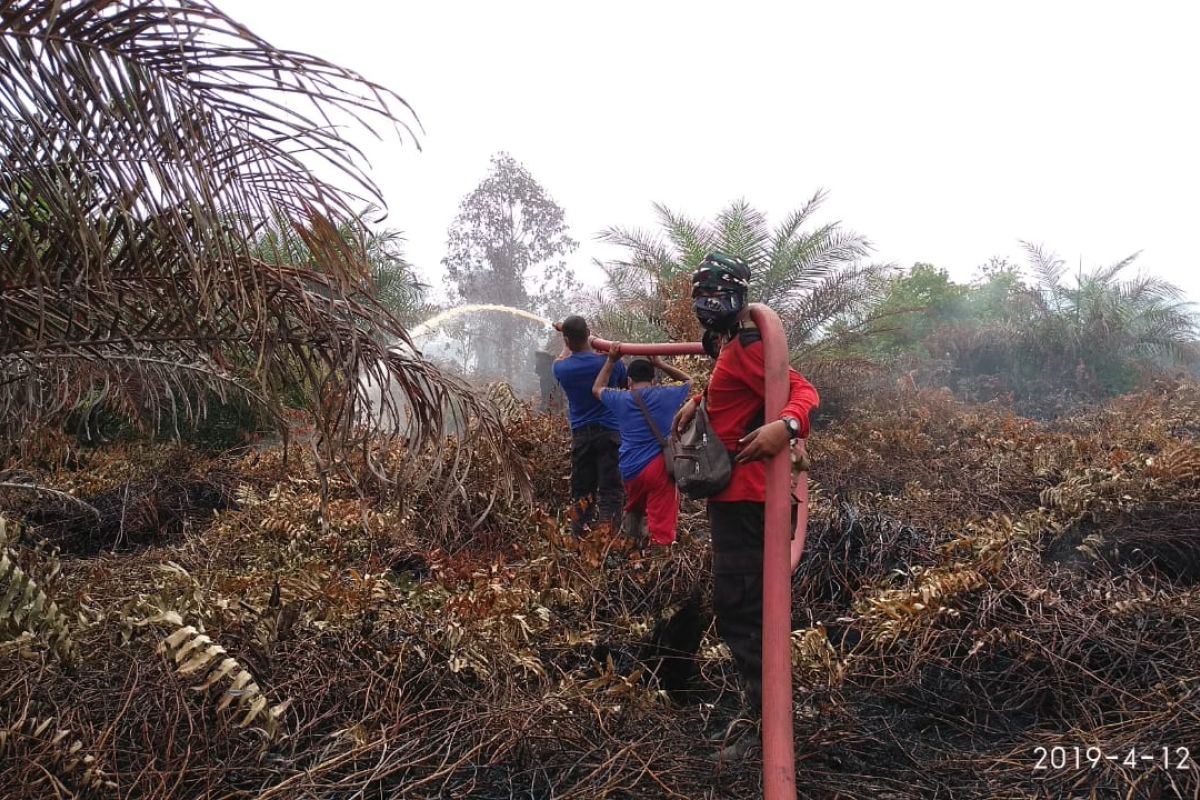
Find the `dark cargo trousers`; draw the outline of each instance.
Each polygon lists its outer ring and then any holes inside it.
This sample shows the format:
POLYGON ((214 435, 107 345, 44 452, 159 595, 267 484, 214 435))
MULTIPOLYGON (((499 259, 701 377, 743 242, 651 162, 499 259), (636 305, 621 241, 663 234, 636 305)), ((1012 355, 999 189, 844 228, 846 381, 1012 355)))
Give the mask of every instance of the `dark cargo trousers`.
POLYGON ((763 582, 762 567, 765 513, 765 504, 753 502, 710 502, 707 507, 712 537, 714 583, 713 603, 718 633, 730 649, 741 676, 750 710, 756 714, 761 713, 762 695, 762 634, 763 582))
POLYGON ((575 536, 582 536, 586 527, 598 522, 610 522, 615 530, 619 529, 624 501, 624 489, 619 469, 618 455, 621 439, 619 432, 599 425, 588 425, 572 430, 571 462, 572 466, 571 485, 574 504, 572 531, 575 536))

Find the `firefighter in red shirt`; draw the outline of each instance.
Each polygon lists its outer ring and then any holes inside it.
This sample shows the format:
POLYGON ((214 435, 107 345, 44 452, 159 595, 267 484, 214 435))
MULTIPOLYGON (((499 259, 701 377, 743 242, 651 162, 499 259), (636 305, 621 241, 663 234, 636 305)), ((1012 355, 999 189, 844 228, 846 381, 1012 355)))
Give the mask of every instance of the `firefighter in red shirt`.
MULTIPOLYGON (((716 252, 708 254, 692 277, 694 311, 705 332, 706 350, 717 358, 707 392, 706 406, 712 427, 734 456, 734 468, 727 488, 707 501, 712 540, 714 583, 714 608, 719 636, 728 644, 742 677, 747 703, 756 720, 760 717, 762 697, 762 570, 766 471, 764 460, 809 434, 809 413, 820 404, 816 389, 794 369, 789 370, 790 388, 788 399, 778 419, 764 420, 765 372, 762 339, 752 320, 746 298, 752 272, 744 260, 716 252)), ((677 435, 694 416, 698 397, 684 405, 672 423, 677 435)))

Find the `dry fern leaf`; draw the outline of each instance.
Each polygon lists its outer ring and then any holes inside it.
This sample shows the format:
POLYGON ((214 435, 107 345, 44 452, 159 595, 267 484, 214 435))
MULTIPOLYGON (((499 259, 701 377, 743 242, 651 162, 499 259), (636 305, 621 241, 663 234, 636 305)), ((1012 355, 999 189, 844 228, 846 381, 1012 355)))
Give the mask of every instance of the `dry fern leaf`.
POLYGON ((27 630, 44 638, 53 650, 64 662, 72 663, 74 654, 74 646, 67 618, 34 580, 17 564, 15 554, 6 548, 0 550, 0 590, 7 584, 7 588, 0 600, 0 625, 7 621, 18 630, 27 630))
MULTIPOLYGON (((191 688, 204 693, 220 682, 228 681, 216 709, 221 712, 235 703, 247 713, 236 723, 240 728, 256 724, 266 732, 269 738, 275 738, 279 727, 279 719, 290 704, 290 700, 268 707, 268 701, 247 670, 220 645, 191 625, 178 627, 157 646, 156 652, 169 656, 176 664, 176 672, 182 676, 202 675, 206 680, 191 688)), ((176 621, 179 617, 163 615, 164 621, 176 621)))
POLYGON ((84 753, 84 745, 80 740, 71 737, 71 731, 55 727, 53 718, 23 718, 7 728, 0 728, 0 759, 5 758, 7 749, 11 742, 20 737, 48 742, 53 749, 59 772, 77 786, 98 792, 116 789, 116 785, 98 765, 95 757, 84 753))
POLYGON ((979 590, 987 585, 987 580, 978 570, 960 565, 923 570, 914 569, 915 584, 910 587, 880 591, 876 595, 867 597, 856 605, 861 616, 874 622, 878 631, 885 639, 897 637, 923 619, 942 615, 957 616, 960 612, 951 605, 955 598, 979 590))
POLYGON ((838 658, 837 654, 830 642, 824 624, 811 628, 791 631, 791 652, 793 673, 810 685, 819 685, 840 686, 844 678, 845 666, 838 658))
POLYGON ((10 524, 6 517, 0 516, 0 547, 5 548, 16 544, 19 532, 15 524, 10 524))
POLYGON ((1078 473, 1068 477, 1055 486, 1042 490, 1039 497, 1041 505, 1046 508, 1055 509, 1071 514, 1077 514, 1091 510, 1102 509, 1111 503, 1112 497, 1118 485, 1118 474, 1110 470, 1103 470, 1089 467, 1078 473))
POLYGON ((1147 461, 1147 472, 1155 477, 1174 482, 1200 484, 1200 446, 1188 444, 1174 447, 1147 461))

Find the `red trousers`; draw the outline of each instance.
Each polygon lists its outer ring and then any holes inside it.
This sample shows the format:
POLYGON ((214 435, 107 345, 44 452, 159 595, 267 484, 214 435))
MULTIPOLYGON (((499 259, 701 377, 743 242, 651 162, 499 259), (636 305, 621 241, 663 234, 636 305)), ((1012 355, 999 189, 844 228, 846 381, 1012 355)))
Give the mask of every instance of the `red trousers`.
POLYGON ((667 475, 664 456, 660 454, 657 458, 645 467, 633 480, 625 482, 626 503, 625 514, 633 512, 645 514, 647 520, 651 544, 668 545, 675 541, 678 517, 679 503, 677 488, 667 475))

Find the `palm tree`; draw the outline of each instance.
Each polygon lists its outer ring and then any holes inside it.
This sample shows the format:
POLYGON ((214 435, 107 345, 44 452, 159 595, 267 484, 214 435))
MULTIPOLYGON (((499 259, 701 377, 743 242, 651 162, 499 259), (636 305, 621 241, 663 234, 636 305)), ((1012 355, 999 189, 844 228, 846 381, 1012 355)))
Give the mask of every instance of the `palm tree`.
MULTIPOLYGON (((372 224, 371 218, 380 211, 372 205, 339 226, 338 233, 347 245, 361 252, 367 268, 367 280, 361 288, 375 297, 381 306, 394 315, 406 328, 417 324, 435 313, 438 308, 425 300, 429 286, 420 279, 414 266, 408 261, 404 251, 405 237, 400 230, 372 224)), ((287 219, 278 218, 260 230, 252 248, 256 256, 276 266, 300 266, 316 269, 322 268, 309 250, 304 238, 287 219)))
POLYGON ((0 445, 13 446, 96 398, 149 423, 199 417, 206 394, 239 392, 268 408, 275 407, 282 387, 301 375, 322 453, 331 458, 375 431, 361 420, 399 419, 399 415, 363 415, 363 376, 400 386, 408 436, 427 443, 441 430, 450 401, 470 406, 484 440, 504 443, 498 418, 481 408, 465 385, 441 373, 410 348, 389 348, 386 343, 408 341, 403 325, 373 291, 369 250, 359 238, 341 235, 356 218, 350 206, 380 197, 356 148, 342 137, 346 124, 386 127, 412 142, 415 117, 401 97, 355 73, 315 57, 273 47, 203 0, 32 0, 0 5, 0 445), (254 246, 267 223, 282 218, 303 243, 307 260, 287 263, 264 258, 254 246))
POLYGON ((371 268, 370 279, 380 303, 407 327, 415 326, 436 313, 437 308, 426 299, 430 287, 419 278, 415 268, 406 258, 403 245, 406 240, 401 231, 395 229, 369 230, 365 244, 367 258, 371 268))
POLYGON ((652 232, 611 227, 600 234, 600 241, 626 249, 625 257, 599 264, 606 274, 607 284, 593 300, 591 312, 605 333, 635 341, 696 340, 700 333, 691 309, 690 276, 707 252, 718 250, 746 259, 753 271, 750 299, 768 304, 782 317, 793 353, 811 353, 828 343, 821 340, 831 323, 863 308, 871 296, 874 277, 887 268, 862 263, 872 250, 869 240, 832 222, 807 228, 827 194, 819 190, 801 207, 771 229, 764 214, 742 200, 731 203, 710 222, 697 222, 662 205, 655 206, 662 230, 652 232))
POLYGON ((1073 285, 1065 284, 1066 262, 1041 247, 1023 241, 1037 284, 1035 321, 1024 338, 1025 350, 1047 371, 1059 375, 1082 371, 1080 378, 1095 384, 1094 388, 1112 392, 1130 388, 1140 364, 1160 368, 1184 365, 1191 362, 1198 323, 1180 288, 1162 278, 1141 274, 1129 280, 1121 277, 1136 261, 1137 253, 1108 266, 1077 272, 1073 285))

